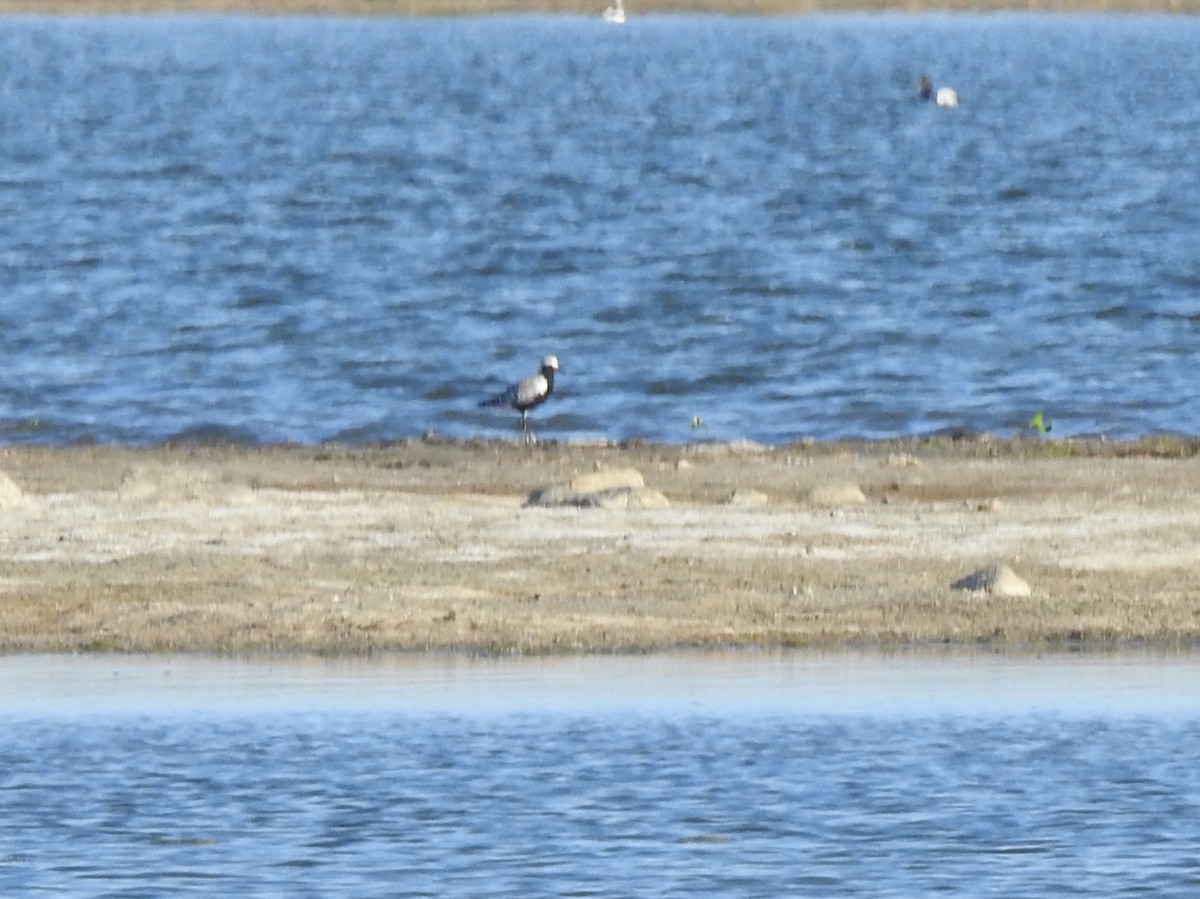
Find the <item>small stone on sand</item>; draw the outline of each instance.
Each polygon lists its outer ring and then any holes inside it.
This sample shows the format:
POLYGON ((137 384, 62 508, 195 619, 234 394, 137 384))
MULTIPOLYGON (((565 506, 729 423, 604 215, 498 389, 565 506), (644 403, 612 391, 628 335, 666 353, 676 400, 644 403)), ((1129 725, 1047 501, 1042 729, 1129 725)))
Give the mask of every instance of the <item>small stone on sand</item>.
POLYGON ((20 487, 4 472, 0 472, 0 508, 13 508, 26 505, 28 501, 20 487))
POLYGON ((721 500, 721 504, 749 507, 761 507, 770 503, 767 495, 755 490, 744 488, 736 488, 721 500))
POLYGON ((861 489, 857 485, 849 484, 831 484, 815 487, 810 491, 807 498, 809 503, 823 507, 837 507, 861 505, 866 504, 866 498, 861 489))
POLYGON ((577 476, 570 481, 567 486, 571 490, 578 493, 591 493, 620 488, 637 488, 645 486, 644 476, 634 468, 622 468, 597 471, 590 474, 577 476))
POLYGON ((655 508, 669 505, 668 500, 659 491, 644 487, 644 477, 636 469, 617 469, 576 477, 566 484, 551 485, 534 491, 528 497, 526 505, 539 507, 618 508, 655 508))
POLYGON ((1032 595, 1030 585, 1021 578, 1009 567, 1003 564, 995 564, 978 570, 952 584, 952 589, 964 590, 996 596, 1023 597, 1032 595))
POLYGON ((181 502, 204 501, 241 505, 253 503, 255 499, 254 491, 246 485, 229 482, 203 469, 186 466, 134 466, 125 471, 117 490, 118 500, 123 503, 136 503, 163 504, 181 502))

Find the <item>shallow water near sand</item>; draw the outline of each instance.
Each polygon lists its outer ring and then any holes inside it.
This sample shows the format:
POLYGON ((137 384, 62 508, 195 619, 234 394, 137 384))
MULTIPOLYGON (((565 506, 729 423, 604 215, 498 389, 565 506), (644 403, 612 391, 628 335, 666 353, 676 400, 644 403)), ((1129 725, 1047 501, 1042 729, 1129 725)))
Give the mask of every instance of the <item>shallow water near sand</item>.
POLYGON ((1020 430, 1039 409, 1058 434, 1194 431, 1200 408, 1194 384, 1200 323, 1200 183, 1189 164, 1200 122, 1200 79, 1200 22, 1189 17, 1000 16, 633 17, 624 29, 576 16, 432 20, 177 17, 0 19, 0 440, 49 443, 223 438, 245 441, 370 441, 436 432, 458 437, 513 435, 515 416, 476 403, 553 352, 563 361, 558 396, 534 415, 543 437, 668 440, 887 437, 943 430, 1020 430), (963 105, 947 111, 915 99, 921 72, 959 89, 963 105))
POLYGON ((0 830, 0 886, 7 895, 148 896, 173 895, 556 896, 1005 895, 1193 895, 1200 882, 1200 784, 1195 777, 1200 731, 1200 662, 1191 657, 711 653, 628 658, 484 660, 427 657, 353 661, 90 657, 0 658, 0 795, 6 827, 0 830))

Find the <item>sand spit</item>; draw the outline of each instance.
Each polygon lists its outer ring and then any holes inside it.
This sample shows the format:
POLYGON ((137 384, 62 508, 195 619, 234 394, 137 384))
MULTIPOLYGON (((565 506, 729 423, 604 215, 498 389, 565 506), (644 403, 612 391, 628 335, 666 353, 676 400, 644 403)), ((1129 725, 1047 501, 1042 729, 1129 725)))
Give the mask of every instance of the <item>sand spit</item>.
POLYGON ((973 440, 771 447, 630 445, 625 447, 426 441, 363 448, 307 447, 8 448, 0 452, 4 502, 0 502, 0 650, 73 650, 362 653, 413 650, 518 653, 637 651, 700 645, 842 646, 979 645, 1008 647, 1150 643, 1191 646, 1200 634, 1200 462, 1192 441, 1167 439, 1133 444, 973 440), (548 487, 654 490, 664 503, 530 505, 529 498, 548 487), (864 502, 813 504, 816 487, 855 484, 864 502), (1034 589, 1012 588, 997 559, 1034 589), (731 496, 756 494, 771 501, 729 502, 731 496))

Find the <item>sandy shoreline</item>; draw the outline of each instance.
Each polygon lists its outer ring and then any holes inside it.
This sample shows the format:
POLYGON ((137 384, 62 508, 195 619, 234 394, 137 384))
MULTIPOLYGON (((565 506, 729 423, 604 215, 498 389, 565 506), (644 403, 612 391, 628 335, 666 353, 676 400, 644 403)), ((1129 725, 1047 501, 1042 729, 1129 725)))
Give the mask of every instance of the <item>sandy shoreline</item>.
POLYGON ((1193 646, 1200 635, 1200 583, 1195 550, 1200 534, 1200 460, 1191 440, 1165 439, 1133 443, 981 440, 761 446, 749 445, 520 446, 503 442, 413 441, 379 447, 11 447, 0 450, 0 468, 13 482, 1 491, 0 651, 144 651, 365 653, 422 650, 499 654, 656 650, 684 646, 979 646, 1007 648, 1131 645, 1193 646), (951 589, 951 584, 991 563, 1005 563, 1030 587, 1028 597, 951 589), (578 491, 556 507, 529 506, 531 493, 581 477, 610 479, 604 503, 578 491), (639 474, 644 488, 620 487, 630 470, 639 474))

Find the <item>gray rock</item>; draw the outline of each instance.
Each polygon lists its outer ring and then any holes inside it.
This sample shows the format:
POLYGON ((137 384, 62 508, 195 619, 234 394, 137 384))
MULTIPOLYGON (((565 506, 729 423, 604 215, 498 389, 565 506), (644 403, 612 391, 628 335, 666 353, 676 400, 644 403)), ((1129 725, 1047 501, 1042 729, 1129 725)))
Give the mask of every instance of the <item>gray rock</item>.
POLYGON ((528 497, 526 505, 540 507, 564 507, 617 509, 666 507, 670 503, 659 491, 645 487, 643 476, 634 469, 609 470, 576 477, 566 484, 552 485, 533 491, 528 497))
POLYGON ((767 495, 755 490, 744 488, 738 488, 721 500, 721 504, 749 507, 760 507, 769 504, 769 499, 767 495))
POLYGON ((1030 585, 1016 574, 1011 568, 1004 564, 994 564, 978 570, 952 584, 952 589, 963 590, 996 596, 1017 597, 1024 597, 1032 595, 1030 585))
POLYGON ((645 486, 645 481, 641 473, 635 469, 629 468, 620 469, 604 470, 578 476, 572 479, 567 486, 570 490, 579 493, 590 493, 621 488, 637 488, 645 486))
POLYGON ((17 484, 4 472, 0 472, 0 508, 15 508, 27 505, 29 501, 17 484))
POLYGON ((245 485, 225 481, 202 469, 180 466, 133 466, 125 471, 118 489, 118 500, 123 503, 138 503, 159 504, 194 501, 251 504, 256 498, 253 490, 245 485))
POLYGON ((699 455, 724 456, 765 454, 771 451, 771 447, 749 440, 740 439, 727 442, 700 442, 688 444, 686 448, 687 452, 699 455))
POLYGON ((862 505, 866 503, 866 497, 859 486, 851 484, 830 484, 816 487, 809 492, 807 499, 810 504, 823 507, 838 507, 862 505))
POLYGON ((660 508, 669 507, 669 502, 663 494, 651 488, 642 487, 638 488, 619 488, 590 495, 587 506, 610 509, 660 508))

